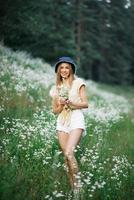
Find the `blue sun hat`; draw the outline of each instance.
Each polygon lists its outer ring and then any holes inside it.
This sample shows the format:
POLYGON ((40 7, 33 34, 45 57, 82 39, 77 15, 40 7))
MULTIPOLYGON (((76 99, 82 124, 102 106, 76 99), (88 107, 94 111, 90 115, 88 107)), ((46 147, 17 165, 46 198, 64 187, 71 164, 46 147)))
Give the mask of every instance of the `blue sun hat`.
POLYGON ((60 57, 56 63, 55 66, 55 73, 57 73, 58 65, 62 63, 67 63, 71 64, 73 72, 74 74, 76 70, 76 65, 72 58, 65 56, 62 57, 60 57))

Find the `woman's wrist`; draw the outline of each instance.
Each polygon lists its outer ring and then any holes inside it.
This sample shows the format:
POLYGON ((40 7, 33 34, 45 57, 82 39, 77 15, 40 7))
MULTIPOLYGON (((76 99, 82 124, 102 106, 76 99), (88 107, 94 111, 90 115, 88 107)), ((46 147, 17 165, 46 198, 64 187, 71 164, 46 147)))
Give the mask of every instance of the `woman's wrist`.
POLYGON ((81 102, 77 103, 70 102, 72 103, 68 105, 70 106, 72 110, 77 109, 81 109, 89 107, 87 106, 89 105, 85 102, 81 102))

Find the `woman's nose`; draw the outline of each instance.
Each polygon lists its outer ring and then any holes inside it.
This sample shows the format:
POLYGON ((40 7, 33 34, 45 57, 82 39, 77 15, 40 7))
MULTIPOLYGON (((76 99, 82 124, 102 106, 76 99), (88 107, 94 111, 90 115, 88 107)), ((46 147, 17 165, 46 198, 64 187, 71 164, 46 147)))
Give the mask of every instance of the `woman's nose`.
POLYGON ((66 69, 61 70, 64 72, 66 72, 66 69))

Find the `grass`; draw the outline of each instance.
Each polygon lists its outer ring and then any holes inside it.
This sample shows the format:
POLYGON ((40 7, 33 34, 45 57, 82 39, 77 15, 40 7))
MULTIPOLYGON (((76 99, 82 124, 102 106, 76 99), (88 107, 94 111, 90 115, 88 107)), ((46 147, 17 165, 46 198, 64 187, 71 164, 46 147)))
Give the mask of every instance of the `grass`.
MULTIPOLYGON (((14 132, 14 134, 3 135, 2 141, 6 143, 3 149, 4 151, 2 155, 1 166, 1 199, 45 199, 45 195, 52 194, 52 191, 63 191, 67 196, 69 191, 68 180, 66 179, 65 172, 63 165, 63 159, 62 155, 56 155, 59 151, 59 147, 56 138, 46 143, 46 140, 40 137, 40 134, 34 133, 36 137, 31 135, 30 138, 21 138, 19 134, 14 132), (42 163, 43 159, 45 164, 42 163)), ((134 125, 126 119, 113 127, 107 135, 102 135, 103 139, 98 145, 98 139, 97 135, 87 136, 81 141, 81 145, 76 154, 80 165, 81 171, 83 174, 82 178, 83 184, 90 176, 90 184, 84 184, 84 199, 132 199, 133 186, 133 176, 131 167, 127 166, 127 163, 131 163, 133 158, 132 148, 133 150, 133 131, 134 125), (113 160, 113 156, 118 156, 117 162, 119 166, 117 173, 117 177, 111 174, 115 163, 113 160), (101 187, 102 182, 106 182, 103 188, 99 188, 93 189, 96 185, 96 181, 100 182, 100 187, 101 187), (126 155, 127 161, 124 159, 121 163, 122 155, 126 155), (126 126, 128 131, 127 134, 123 131, 126 126), (122 185, 118 187, 117 183, 121 181, 122 185), (85 162, 82 161, 83 156, 85 156, 85 162), (126 173, 126 178, 122 175, 126 173), (121 168, 124 172, 120 173, 121 168), (112 181, 111 177, 115 178, 112 181), (88 171, 91 175, 87 174, 88 171)), ((59 199, 63 199, 66 197, 62 197, 59 199)), ((24 137, 25 130, 23 134, 24 137)))

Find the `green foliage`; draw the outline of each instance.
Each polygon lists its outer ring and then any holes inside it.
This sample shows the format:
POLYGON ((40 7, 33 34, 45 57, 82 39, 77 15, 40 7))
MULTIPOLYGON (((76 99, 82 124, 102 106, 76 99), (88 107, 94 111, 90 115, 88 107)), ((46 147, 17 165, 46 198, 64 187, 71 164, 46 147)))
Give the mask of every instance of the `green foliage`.
POLYGON ((92 79, 101 82, 126 85, 134 83, 134 52, 133 48, 134 44, 134 39, 133 34, 134 30, 134 26, 132 26, 134 18, 134 5, 132 0, 130 6, 126 0, 110 1, 102 1, 96 0, 90 1, 86 0, 82 1, 50 0, 52 1, 44 0, 15 1, 5 0, 1 6, 0 11, 0 27, 1 25, 0 39, 6 45, 10 46, 16 50, 21 49, 25 50, 35 56, 44 58, 47 61, 52 64, 55 62, 56 58, 65 55, 72 56, 77 62, 79 69, 77 73, 87 79, 92 79))

